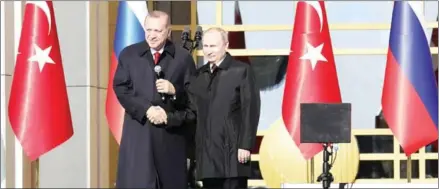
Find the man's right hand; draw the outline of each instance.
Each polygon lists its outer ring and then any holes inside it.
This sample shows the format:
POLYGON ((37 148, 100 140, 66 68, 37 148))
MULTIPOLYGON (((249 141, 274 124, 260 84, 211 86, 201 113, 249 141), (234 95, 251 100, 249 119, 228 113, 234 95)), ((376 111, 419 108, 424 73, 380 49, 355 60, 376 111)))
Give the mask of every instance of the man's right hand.
POLYGON ((149 121, 156 125, 159 124, 166 124, 167 122, 167 115, 165 111, 161 107, 157 106, 152 106, 147 110, 146 115, 149 121))

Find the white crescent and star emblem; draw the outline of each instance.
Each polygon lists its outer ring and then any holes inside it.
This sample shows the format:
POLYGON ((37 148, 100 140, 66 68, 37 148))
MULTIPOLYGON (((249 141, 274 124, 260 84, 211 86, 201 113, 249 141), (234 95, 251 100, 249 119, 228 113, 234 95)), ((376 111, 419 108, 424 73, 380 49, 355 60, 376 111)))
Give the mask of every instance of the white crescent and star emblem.
POLYGON ((33 43, 33 47, 35 51, 35 54, 28 59, 28 61, 32 62, 34 61, 38 63, 38 66, 41 73, 43 69, 45 65, 45 64, 49 63, 51 64, 55 64, 55 63, 51 57, 49 56, 52 46, 50 46, 45 49, 41 49, 38 45, 34 44, 33 43))
POLYGON ((43 11, 47 18, 49 29, 48 34, 49 35, 51 31, 51 13, 49 8, 47 2, 43 1, 27 1, 26 4, 33 4, 37 7, 41 9, 43 11))
POLYGON ((322 51, 324 44, 325 43, 320 44, 319 46, 315 47, 309 43, 307 43, 306 46, 306 51, 307 51, 302 57, 298 58, 304 60, 308 60, 310 61, 312 70, 314 70, 316 65, 317 65, 318 61, 325 61, 326 63, 327 59, 322 55, 322 51))
MULTIPOLYGON (((44 49, 40 48, 40 46, 35 43, 32 44, 33 48, 34 53, 35 52, 32 56, 27 59, 29 63, 33 62, 37 62, 37 63, 40 73, 44 70, 43 69, 47 63, 52 64, 56 64, 50 56, 50 51, 51 53, 52 46, 48 46, 48 47, 44 49)), ((51 12, 47 3, 48 2, 42 1, 27 1, 26 4, 32 4, 36 7, 41 9, 45 15, 47 19, 48 23, 48 34, 46 35, 49 35, 51 31, 51 12)), ((22 53, 18 52, 18 56, 22 53)), ((33 36, 36 37, 38 36, 33 36)))
POLYGON ((308 4, 313 7, 316 11, 319 17, 320 25, 320 32, 322 31, 323 23, 323 16, 322 9, 319 2, 317 1, 303 1, 307 4, 308 4))
MULTIPOLYGON (((325 43, 322 43, 316 47, 315 47, 308 42, 306 42, 306 53, 299 58, 299 59, 304 60, 308 60, 310 61, 312 70, 314 70, 318 62, 319 61, 323 61, 327 62, 327 59, 322 55, 322 51, 324 44, 325 43)), ((304 1, 304 3, 308 4, 313 7, 316 11, 319 18, 320 24, 320 32, 322 32, 323 24, 323 15, 322 8, 319 2, 317 1, 304 1)))

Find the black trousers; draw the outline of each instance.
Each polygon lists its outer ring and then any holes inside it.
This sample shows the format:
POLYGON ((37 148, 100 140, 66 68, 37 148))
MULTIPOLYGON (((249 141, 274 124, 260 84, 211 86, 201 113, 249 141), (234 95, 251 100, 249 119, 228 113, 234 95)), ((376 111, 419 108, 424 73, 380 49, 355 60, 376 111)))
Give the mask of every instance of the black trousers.
POLYGON ((203 185, 203 189, 247 189, 248 187, 247 180, 249 180, 245 177, 237 177, 235 178, 213 178, 203 179, 202 181, 203 185))

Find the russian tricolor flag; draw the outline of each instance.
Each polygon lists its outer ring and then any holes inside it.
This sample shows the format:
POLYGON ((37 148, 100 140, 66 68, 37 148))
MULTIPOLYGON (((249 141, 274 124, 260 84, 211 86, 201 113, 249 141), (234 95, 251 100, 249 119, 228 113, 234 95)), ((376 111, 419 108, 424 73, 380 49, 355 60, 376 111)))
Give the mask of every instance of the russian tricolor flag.
POLYGON ((423 9, 422 2, 395 1, 393 11, 387 60, 382 98, 382 102, 383 114, 390 128, 402 147, 406 155, 408 156, 425 146, 437 140, 438 138, 438 90, 432 63, 432 56, 430 50, 429 43, 424 28, 423 9))
POLYGON ((145 40, 145 33, 143 27, 143 23, 148 13, 146 1, 120 1, 118 7, 118 12, 114 42, 109 73, 109 79, 107 91, 106 108, 106 116, 110 129, 118 144, 120 144, 124 115, 124 110, 118 101, 112 86, 113 86, 113 78, 117 67, 119 54, 126 47, 132 44, 145 40))

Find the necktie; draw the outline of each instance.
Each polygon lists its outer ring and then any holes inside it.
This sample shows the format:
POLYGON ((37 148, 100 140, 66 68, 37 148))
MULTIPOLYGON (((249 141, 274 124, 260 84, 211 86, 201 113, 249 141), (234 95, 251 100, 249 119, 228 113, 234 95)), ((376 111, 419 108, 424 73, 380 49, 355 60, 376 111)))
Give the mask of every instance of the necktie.
POLYGON ((211 66, 211 71, 212 73, 216 70, 217 66, 216 64, 212 63, 211 66))
POLYGON ((159 52, 155 52, 154 55, 154 63, 157 64, 159 60, 161 54, 159 52))

